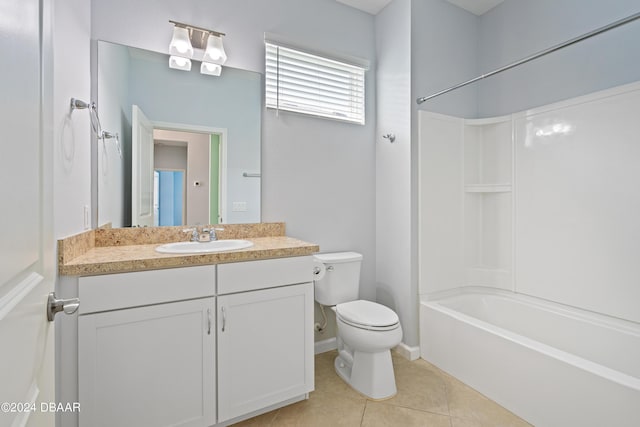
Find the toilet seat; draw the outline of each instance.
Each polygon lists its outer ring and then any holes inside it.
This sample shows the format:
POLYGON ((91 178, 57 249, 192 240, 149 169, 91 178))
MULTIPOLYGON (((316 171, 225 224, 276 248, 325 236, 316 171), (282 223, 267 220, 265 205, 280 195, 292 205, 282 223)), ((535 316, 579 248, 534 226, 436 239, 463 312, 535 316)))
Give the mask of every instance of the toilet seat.
POLYGON ((363 300, 357 300, 336 305, 335 309, 337 317, 343 322, 349 325, 362 329, 377 331, 385 331, 395 329, 399 327, 399 319, 397 315, 394 311, 383 305, 374 302, 363 300))

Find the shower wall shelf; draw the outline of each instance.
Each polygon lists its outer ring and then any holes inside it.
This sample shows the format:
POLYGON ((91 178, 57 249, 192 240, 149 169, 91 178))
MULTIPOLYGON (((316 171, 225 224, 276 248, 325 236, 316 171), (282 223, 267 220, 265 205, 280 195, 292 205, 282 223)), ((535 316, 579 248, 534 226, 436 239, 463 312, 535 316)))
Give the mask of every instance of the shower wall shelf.
POLYGON ((467 119, 420 111, 420 181, 421 277, 422 287, 429 292, 455 288, 461 286, 480 286, 508 289, 513 289, 513 189, 513 132, 511 116, 477 119, 467 119))

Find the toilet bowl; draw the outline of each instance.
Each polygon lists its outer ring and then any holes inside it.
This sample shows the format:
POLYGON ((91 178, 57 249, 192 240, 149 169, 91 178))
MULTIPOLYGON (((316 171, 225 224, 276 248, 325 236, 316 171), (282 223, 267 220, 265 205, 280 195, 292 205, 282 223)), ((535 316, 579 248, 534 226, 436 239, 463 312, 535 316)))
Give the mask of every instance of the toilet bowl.
POLYGON ((357 299, 359 284, 360 264, 363 256, 354 252, 343 252, 315 255, 316 259, 325 265, 327 272, 323 278, 314 282, 316 301, 331 308, 336 314, 338 355, 334 363, 337 374, 355 390, 372 399, 381 400, 393 397, 397 392, 390 350, 402 341, 402 329, 397 314, 389 308, 374 302, 357 299))
POLYGON ((335 307, 337 325, 338 347, 338 356, 335 361, 335 368, 338 375, 360 393, 372 399, 381 400, 393 397, 397 392, 390 349, 398 345, 402 338, 402 330, 396 313, 382 305, 368 301, 356 300, 356 301, 340 304, 335 307), (357 315, 359 319, 355 320, 342 314, 345 306, 352 306, 358 304, 355 308, 349 307, 349 315, 357 315), (367 314, 371 315, 381 311, 386 317, 368 317, 366 324, 360 322, 367 314), (393 318, 394 322, 389 322, 387 318, 393 318), (364 307, 364 311, 358 311, 364 307))

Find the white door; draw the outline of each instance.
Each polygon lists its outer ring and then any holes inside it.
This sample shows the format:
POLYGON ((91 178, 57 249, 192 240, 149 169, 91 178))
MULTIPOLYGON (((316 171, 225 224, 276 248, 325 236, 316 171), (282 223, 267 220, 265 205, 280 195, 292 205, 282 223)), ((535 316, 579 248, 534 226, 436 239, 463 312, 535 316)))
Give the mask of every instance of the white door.
POLYGON ((78 370, 81 411, 79 415, 80 425, 84 427, 115 427, 119 426, 156 427, 164 426, 207 427, 215 424, 215 354, 214 297, 97 313, 78 316, 78 370))
POLYGON ((3 0, 0 9, 0 57, 4 58, 0 70, 1 111, 0 116, 0 194, 1 203, 0 218, 0 405, 0 426, 53 426, 55 414, 48 410, 47 402, 54 402, 53 323, 47 322, 46 305, 48 293, 53 290, 54 276, 54 261, 51 219, 52 143, 50 136, 41 136, 42 124, 41 69, 45 69, 43 76, 49 76, 50 68, 41 64, 40 20, 41 8, 39 0, 3 0))
POLYGON ((132 226, 154 226, 154 208, 153 204, 154 184, 154 154, 153 125, 137 105, 132 105, 132 226))
POLYGON ((313 331, 313 283, 296 285, 218 296, 218 422, 223 422, 234 418, 307 393, 314 390, 313 331))

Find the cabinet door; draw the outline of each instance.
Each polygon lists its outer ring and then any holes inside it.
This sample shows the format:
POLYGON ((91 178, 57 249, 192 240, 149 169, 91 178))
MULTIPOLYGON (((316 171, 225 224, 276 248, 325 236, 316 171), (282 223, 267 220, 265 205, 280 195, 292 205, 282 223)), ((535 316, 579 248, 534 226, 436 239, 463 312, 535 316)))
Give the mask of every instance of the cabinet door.
POLYGON ((109 426, 137 426, 209 426, 215 423, 215 298, 204 298, 194 300, 156 305, 80 316, 78 322, 79 358, 78 365, 79 375, 80 427, 109 426))
POLYGON ((222 296, 218 299, 218 421, 222 422, 312 391, 314 387, 313 328, 313 283, 302 284, 222 296))

